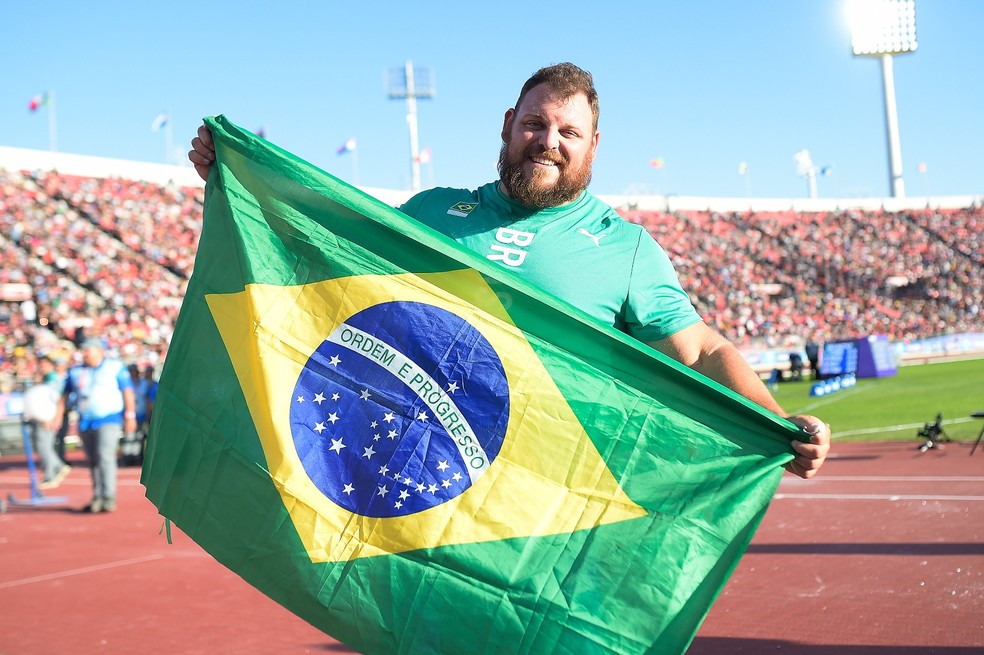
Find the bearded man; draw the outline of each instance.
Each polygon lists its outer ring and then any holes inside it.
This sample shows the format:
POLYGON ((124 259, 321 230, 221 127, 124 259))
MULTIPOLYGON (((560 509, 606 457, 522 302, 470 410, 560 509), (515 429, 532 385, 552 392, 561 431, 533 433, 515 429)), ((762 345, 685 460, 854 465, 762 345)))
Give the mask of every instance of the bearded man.
MULTIPOLYGON (((615 327, 779 415, 787 416, 734 345, 703 322, 682 287, 667 255, 643 227, 626 222, 614 210, 587 191, 599 139, 599 101, 591 74, 569 62, 541 68, 523 86, 515 106, 505 112, 499 161, 500 178, 475 190, 438 188, 418 193, 399 208, 410 216, 523 277, 527 281, 606 324, 615 327)), ((792 441, 796 456, 786 468, 804 479, 815 475, 829 453, 830 427, 814 416, 788 416, 811 437, 809 442, 792 441)), ((202 125, 188 157, 204 180, 215 155, 210 132, 202 125)))

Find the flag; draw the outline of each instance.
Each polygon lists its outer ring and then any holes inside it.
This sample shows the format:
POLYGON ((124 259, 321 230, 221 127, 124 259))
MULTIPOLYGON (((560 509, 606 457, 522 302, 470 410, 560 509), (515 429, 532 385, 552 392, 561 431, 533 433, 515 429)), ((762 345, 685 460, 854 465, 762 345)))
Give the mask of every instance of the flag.
POLYGON ((337 150, 337 154, 342 155, 356 150, 356 139, 353 137, 349 137, 337 150))
POLYGON ((29 102, 28 107, 31 112, 34 112, 41 108, 46 107, 48 103, 49 97, 48 93, 46 92, 40 95, 36 95, 31 98, 29 102))
POLYGON ((217 151, 206 188, 204 223, 195 264, 162 374, 141 480, 158 510, 231 571, 326 633, 364 653, 683 653, 744 550, 771 500, 798 432, 792 424, 560 301, 491 262, 221 117, 207 119, 217 151))
POLYGON ((424 147, 417 156, 417 162, 420 164, 426 164, 430 162, 432 157, 432 152, 430 147, 424 147))
POLYGON ((664 158, 655 158, 650 161, 650 166, 654 169, 659 170, 663 168, 665 164, 664 158))
POLYGON ((747 173, 748 167, 748 166, 747 162, 743 161, 739 163, 738 170, 738 174, 742 176, 743 176, 747 173))
POLYGON ((151 125, 151 129, 154 133, 166 126, 169 120, 169 115, 165 113, 161 113, 156 116, 151 125))

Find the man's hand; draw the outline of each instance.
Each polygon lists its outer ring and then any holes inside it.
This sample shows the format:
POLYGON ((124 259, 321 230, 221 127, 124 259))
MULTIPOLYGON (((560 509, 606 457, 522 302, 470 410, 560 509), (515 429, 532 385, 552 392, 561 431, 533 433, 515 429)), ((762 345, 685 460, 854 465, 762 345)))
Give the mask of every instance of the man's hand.
POLYGON ((815 475, 823 464, 830 450, 831 431, 829 425, 814 416, 804 415, 788 417, 790 421, 796 424, 807 434, 812 435, 809 443, 793 439, 792 446, 796 453, 795 458, 786 465, 786 470, 804 479, 810 479, 815 475))
POLYGON ((188 153, 188 157, 194 166, 197 172, 202 179, 207 181, 211 164, 215 161, 215 148, 210 130, 204 124, 198 128, 198 136, 193 139, 191 143, 193 149, 188 153))

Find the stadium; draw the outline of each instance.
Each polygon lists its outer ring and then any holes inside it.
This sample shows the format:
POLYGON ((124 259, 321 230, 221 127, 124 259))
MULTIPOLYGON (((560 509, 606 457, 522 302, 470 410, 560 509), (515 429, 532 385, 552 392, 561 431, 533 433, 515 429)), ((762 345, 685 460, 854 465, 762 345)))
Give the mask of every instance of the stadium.
MULTIPOLYGON (((0 655, 231 653, 730 655, 972 655, 984 650, 984 195, 980 194, 980 137, 972 33, 981 9, 973 0, 920 5, 922 51, 916 56, 914 0, 665 4, 630 2, 601 11, 574 4, 280 5, 261 12, 245 3, 179 3, 167 6, 10 7, 11 45, 18 51, 4 88, 28 101, 0 105, 0 655), (488 154, 501 145, 498 192, 536 215, 566 207, 528 203, 510 192, 504 167, 516 82, 538 65, 573 61, 592 70, 602 102, 602 148, 585 159, 591 194, 615 229, 661 245, 681 285, 665 285, 663 257, 650 276, 625 273, 602 231, 560 226, 577 244, 552 237, 573 295, 598 279, 659 278, 689 319, 727 337, 754 372, 740 384, 657 349, 637 331, 594 317, 473 248, 472 228, 506 252, 517 243, 504 209, 441 194, 495 174, 488 154), (110 447, 96 450, 90 400, 73 376, 96 376, 93 348, 105 348, 112 364, 100 379, 115 393, 131 377, 141 403, 108 411, 110 447), (202 114, 220 147, 207 187, 184 152, 202 114), (816 477, 803 464, 811 433, 795 424, 804 415, 827 422, 833 445, 816 477), (893 62, 901 54, 899 94, 907 140, 909 194, 903 182, 893 62), (48 409, 56 382, 70 400, 57 440, 48 409), (432 72, 405 57, 440 65, 442 102, 421 103, 422 148, 416 102, 437 99, 432 72), (434 203, 397 208, 429 187, 439 187, 434 203), (871 156, 888 144, 888 188, 871 156), (50 466, 53 439, 63 448, 56 474, 50 466), (98 494, 111 461, 113 494, 98 494), (431 209, 446 228, 424 227, 431 209), (473 227, 491 214, 492 232, 473 227)), ((550 94, 533 101, 552 122, 579 125, 580 90, 556 110, 550 94)), ((625 314, 652 309, 645 331, 674 312, 619 297, 625 314)), ((570 162, 527 149, 533 168, 570 162)))
MULTIPOLYGON (((891 344, 891 359, 899 365, 984 357, 984 258, 984 196, 835 199, 776 199, 603 196, 628 221, 643 225, 666 250, 704 320, 738 345, 746 359, 764 378, 805 379, 808 342, 821 345, 881 336, 891 344), (791 371, 790 357, 803 366, 791 371)), ((37 355, 70 350, 87 336, 99 335, 129 363, 160 369, 193 265, 202 216, 203 184, 192 168, 0 147, 4 262, 0 301, 4 315, 0 391, 6 394, 20 392, 35 374, 37 355)), ((363 191, 396 207, 410 196, 410 191, 367 188, 363 191)))

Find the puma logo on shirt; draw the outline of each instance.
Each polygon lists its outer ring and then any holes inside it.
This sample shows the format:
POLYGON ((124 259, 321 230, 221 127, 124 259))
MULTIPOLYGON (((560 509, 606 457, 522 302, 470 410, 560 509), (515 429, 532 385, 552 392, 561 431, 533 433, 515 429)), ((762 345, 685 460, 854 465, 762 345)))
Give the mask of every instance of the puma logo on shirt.
POLYGON ((578 229, 578 233, 582 234, 588 237, 594 241, 596 247, 600 247, 600 239, 607 235, 606 233, 602 233, 595 235, 589 232, 583 228, 578 229))

